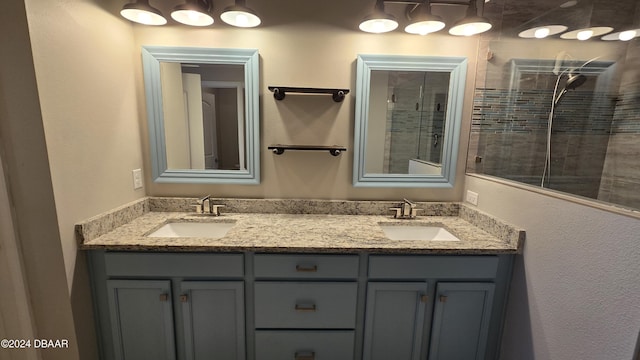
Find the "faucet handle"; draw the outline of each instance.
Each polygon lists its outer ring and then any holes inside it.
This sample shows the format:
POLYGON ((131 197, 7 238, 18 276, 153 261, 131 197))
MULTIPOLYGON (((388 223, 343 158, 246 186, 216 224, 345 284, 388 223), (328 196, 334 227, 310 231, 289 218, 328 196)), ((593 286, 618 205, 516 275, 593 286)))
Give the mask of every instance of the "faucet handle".
POLYGON ((400 207, 396 207, 392 208, 388 208, 390 209, 388 210, 395 211, 394 218, 400 218, 402 215, 402 208, 400 207))
POLYGON ((215 216, 220 216, 221 214, 219 208, 224 207, 226 206, 224 205, 210 205, 210 213, 215 216))
POLYGON ((412 208, 411 211, 411 215, 410 213, 411 218, 416 218, 417 215, 417 211, 423 211, 423 209, 417 208, 412 208))

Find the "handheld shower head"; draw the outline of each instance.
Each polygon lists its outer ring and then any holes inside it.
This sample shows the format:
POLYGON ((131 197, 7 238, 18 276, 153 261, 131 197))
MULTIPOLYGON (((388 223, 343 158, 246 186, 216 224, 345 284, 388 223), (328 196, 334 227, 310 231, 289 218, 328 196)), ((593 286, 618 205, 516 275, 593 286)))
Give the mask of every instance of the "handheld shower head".
POLYGON ((586 76, 579 73, 575 73, 571 72, 563 88, 560 92, 558 96, 555 100, 555 105, 557 105, 565 94, 570 90, 574 90, 582 85, 586 82, 587 78, 586 76))
POLYGON ((570 73, 567 81, 564 87, 567 89, 574 90, 579 87, 585 83, 587 79, 584 75, 577 73, 578 74, 570 73))

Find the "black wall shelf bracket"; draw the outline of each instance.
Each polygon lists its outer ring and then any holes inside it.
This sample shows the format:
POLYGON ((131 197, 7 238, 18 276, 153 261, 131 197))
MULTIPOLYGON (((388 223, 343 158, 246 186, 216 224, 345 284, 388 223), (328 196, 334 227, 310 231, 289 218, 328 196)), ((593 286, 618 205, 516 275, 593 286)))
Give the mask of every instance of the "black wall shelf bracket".
POLYGON ((336 102, 343 102, 345 95, 351 91, 348 89, 317 88, 290 87, 269 86, 268 89, 274 93, 274 98, 277 100, 283 100, 287 92, 294 93, 321 94, 332 94, 332 99, 336 102))
POLYGON ((317 151, 329 151, 330 154, 334 156, 339 156, 342 152, 347 150, 346 147, 339 146, 335 145, 334 146, 300 145, 283 145, 280 144, 268 146, 268 149, 273 151, 274 154, 279 155, 283 154, 287 150, 294 150, 317 151))

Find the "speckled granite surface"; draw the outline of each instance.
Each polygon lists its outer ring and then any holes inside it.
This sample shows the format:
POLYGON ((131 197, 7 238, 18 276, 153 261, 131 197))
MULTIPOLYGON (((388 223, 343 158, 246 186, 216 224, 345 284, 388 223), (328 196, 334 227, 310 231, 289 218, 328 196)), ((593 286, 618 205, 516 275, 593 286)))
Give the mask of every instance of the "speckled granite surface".
POLYGON ((239 200, 221 199, 214 203, 227 205, 221 217, 210 217, 191 213, 194 199, 168 198, 146 198, 76 225, 76 233, 83 249, 96 249, 146 251, 205 251, 218 252, 241 251, 279 252, 350 253, 360 252, 379 253, 416 253, 483 254, 515 253, 521 250, 525 232, 466 206, 455 203, 418 203, 418 208, 424 208, 428 216, 423 215, 414 220, 397 220, 387 214, 388 208, 396 206, 398 202, 285 200, 239 200), (235 224, 224 237, 217 239, 193 237, 185 238, 161 238, 145 236, 167 223, 184 221, 195 222, 234 222, 235 224), (420 225, 434 225, 443 227, 462 240, 457 242, 443 241, 394 241, 386 238, 380 224, 389 224, 401 226, 420 225))

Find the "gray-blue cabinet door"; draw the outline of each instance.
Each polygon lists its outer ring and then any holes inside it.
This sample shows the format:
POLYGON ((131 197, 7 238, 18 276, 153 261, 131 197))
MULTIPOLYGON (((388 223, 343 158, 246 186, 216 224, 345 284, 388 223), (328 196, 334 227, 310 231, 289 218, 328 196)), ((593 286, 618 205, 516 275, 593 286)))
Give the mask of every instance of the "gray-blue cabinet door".
POLYGON ((187 281, 181 283, 181 297, 184 326, 185 348, 187 360, 203 360, 207 359, 226 360, 245 360, 245 354, 244 282, 240 281, 222 281, 218 282, 208 281, 187 281))
POLYGON ((175 360, 175 353, 174 330, 170 281, 166 280, 107 280, 109 308, 112 326, 115 360, 175 360))
POLYGON ((425 311, 427 303, 427 282, 369 282, 367 292, 363 359, 370 360, 418 360, 420 356, 425 317, 425 311))
POLYGON ((429 360, 484 360, 490 320, 495 285, 491 283, 438 283, 436 294, 429 355, 429 360))

